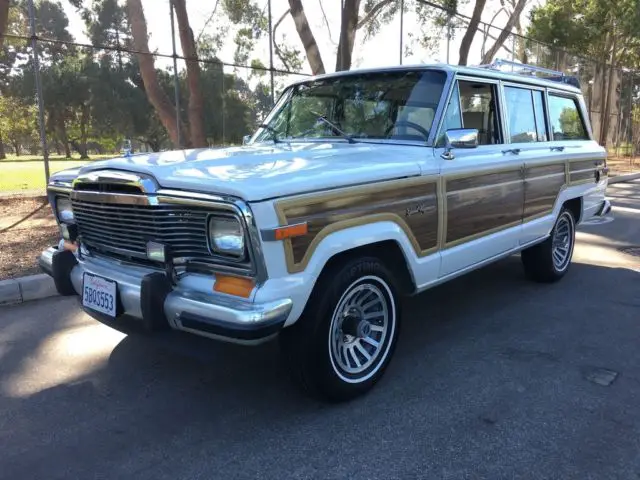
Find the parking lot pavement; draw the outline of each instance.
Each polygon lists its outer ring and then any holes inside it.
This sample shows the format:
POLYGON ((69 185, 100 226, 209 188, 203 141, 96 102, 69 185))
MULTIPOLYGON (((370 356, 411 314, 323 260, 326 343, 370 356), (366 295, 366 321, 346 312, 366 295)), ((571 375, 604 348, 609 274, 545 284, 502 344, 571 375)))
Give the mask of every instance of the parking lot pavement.
POLYGON ((185 478, 353 478, 376 479, 413 478, 640 479, 640 258, 621 251, 640 243, 640 181, 609 187, 617 221, 603 225, 582 227, 572 268, 563 282, 548 286, 526 282, 516 256, 406 301, 401 341, 386 376, 368 396, 348 404, 326 406, 301 397, 289 382, 274 343, 251 349, 195 340, 170 346, 137 336, 127 337, 80 314, 75 299, 57 298, 0 309, 0 473, 1 479, 112 478, 172 479, 185 478))

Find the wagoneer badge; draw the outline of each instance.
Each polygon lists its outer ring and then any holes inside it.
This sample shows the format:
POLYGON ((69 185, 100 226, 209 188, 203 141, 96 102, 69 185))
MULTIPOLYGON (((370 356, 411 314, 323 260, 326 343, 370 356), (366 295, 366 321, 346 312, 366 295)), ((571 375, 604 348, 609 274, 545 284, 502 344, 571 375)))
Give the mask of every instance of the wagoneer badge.
POLYGON ((429 207, 425 202, 414 207, 408 207, 406 210, 406 215, 407 217, 418 213, 423 214, 426 212, 429 207))

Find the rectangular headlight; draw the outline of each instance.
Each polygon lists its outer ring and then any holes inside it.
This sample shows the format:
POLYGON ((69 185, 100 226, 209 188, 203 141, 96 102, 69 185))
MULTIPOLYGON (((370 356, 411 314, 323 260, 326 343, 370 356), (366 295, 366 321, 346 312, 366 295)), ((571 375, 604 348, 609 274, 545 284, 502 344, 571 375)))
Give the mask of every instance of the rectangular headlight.
POLYGON ((74 223, 74 217, 72 209, 71 201, 68 197, 58 196, 55 199, 55 205, 56 215, 59 221, 65 223, 70 224, 74 223))
POLYGON ((208 226, 208 235, 210 248, 212 253, 234 257, 238 259, 243 258, 245 254, 244 233, 240 221, 234 217, 217 217, 213 216, 209 219, 208 226))

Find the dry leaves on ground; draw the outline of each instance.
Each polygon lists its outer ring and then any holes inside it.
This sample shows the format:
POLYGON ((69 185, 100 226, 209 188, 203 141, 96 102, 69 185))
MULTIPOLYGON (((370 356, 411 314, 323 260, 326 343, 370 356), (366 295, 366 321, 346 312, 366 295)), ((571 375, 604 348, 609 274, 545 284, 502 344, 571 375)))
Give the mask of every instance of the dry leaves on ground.
POLYGON ((50 208, 46 203, 46 197, 41 196, 37 197, 16 197, 0 198, 0 280, 38 273, 37 258, 41 251, 49 246, 57 244, 59 236, 58 228, 50 208), (35 210, 36 212, 31 217, 24 219, 35 210))

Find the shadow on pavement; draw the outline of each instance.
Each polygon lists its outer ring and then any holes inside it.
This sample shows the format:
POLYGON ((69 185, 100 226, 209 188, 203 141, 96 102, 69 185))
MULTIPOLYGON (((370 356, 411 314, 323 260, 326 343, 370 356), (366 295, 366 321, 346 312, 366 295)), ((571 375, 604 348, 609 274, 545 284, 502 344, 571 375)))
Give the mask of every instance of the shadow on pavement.
MULTIPOLYGON (((237 347, 184 335, 177 341, 133 335, 126 337, 81 376, 30 395, 0 399, 0 470, 6 478, 79 478, 104 475, 113 478, 257 478, 327 478, 326 472, 335 472, 335 478, 415 478, 416 473, 439 479, 445 465, 455 465, 457 473, 474 472, 479 477, 498 478, 528 471, 548 477, 562 471, 597 472, 599 478, 611 478, 609 468, 632 464, 638 449, 640 420, 623 412, 636 408, 640 385, 640 353, 637 347, 640 275, 631 270, 574 263, 564 281, 550 285, 530 283, 524 277, 518 257, 512 257, 405 301, 400 343, 386 376, 370 394, 347 405, 324 405, 302 397, 290 383, 274 342, 255 348, 237 347), (603 366, 622 374, 610 388, 596 387, 583 379, 584 368, 603 366)), ((29 353, 59 328, 87 324, 54 312, 33 340, 27 340, 20 358, 16 349, 2 357, 2 380, 9 377, 29 362, 29 353)), ((19 318, 2 332, 19 329, 19 318)), ((74 361, 61 354, 57 359, 62 365, 74 361)), ((101 325, 95 335, 106 332, 101 325)))

